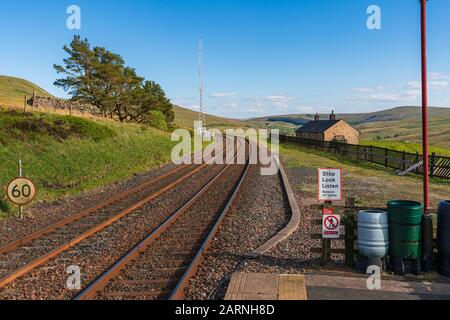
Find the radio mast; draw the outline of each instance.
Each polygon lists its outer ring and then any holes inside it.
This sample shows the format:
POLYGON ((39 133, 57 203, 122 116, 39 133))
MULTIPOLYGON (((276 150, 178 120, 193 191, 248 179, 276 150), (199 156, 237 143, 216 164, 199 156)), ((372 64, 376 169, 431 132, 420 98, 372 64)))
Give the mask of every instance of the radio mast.
POLYGON ((206 126, 205 119, 203 111, 204 105, 204 100, 203 93, 204 95, 203 76, 203 41, 201 38, 199 41, 199 62, 198 60, 199 66, 199 117, 199 122, 200 120, 202 124, 202 128, 206 126))

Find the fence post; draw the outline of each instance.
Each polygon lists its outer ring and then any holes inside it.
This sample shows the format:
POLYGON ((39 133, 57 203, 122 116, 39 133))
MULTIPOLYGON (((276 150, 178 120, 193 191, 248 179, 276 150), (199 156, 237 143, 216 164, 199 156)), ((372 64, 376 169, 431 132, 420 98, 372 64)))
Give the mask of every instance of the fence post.
POLYGON ((416 157, 415 162, 419 162, 420 156, 419 152, 416 152, 416 157))
POLYGON ((27 97, 28 96, 24 95, 24 113, 26 113, 27 109, 27 97))
MULTIPOLYGON (((355 213, 354 209, 345 209, 345 234, 344 238, 345 244, 345 265, 352 268, 355 264, 355 213)), ((355 207, 355 198, 346 198, 345 203, 346 207, 355 207)))
POLYGON ((430 177, 432 178, 434 177, 435 165, 436 158, 436 154, 434 151, 431 156, 430 167, 430 177))
POLYGON ((36 106, 36 90, 34 90, 33 93, 32 107, 35 108, 36 106))
POLYGON ((371 144, 370 149, 370 162, 373 162, 373 147, 371 144))
POLYGON ((388 150, 389 149, 385 148, 385 166, 387 169, 388 165, 388 150))
POLYGON ((402 170, 405 171, 406 169, 406 162, 405 164, 406 160, 406 153, 407 152, 403 151, 402 158, 402 170))

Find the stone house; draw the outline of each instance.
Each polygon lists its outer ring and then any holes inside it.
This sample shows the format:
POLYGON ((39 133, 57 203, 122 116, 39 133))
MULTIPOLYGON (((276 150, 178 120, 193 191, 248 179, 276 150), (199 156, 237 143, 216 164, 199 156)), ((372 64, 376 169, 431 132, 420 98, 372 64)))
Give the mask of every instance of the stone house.
POLYGON ((307 123, 296 131, 296 136, 300 138, 324 141, 338 141, 347 143, 352 144, 359 144, 360 132, 342 120, 337 120, 334 111, 330 114, 329 120, 320 120, 320 117, 317 113, 314 120, 307 123))

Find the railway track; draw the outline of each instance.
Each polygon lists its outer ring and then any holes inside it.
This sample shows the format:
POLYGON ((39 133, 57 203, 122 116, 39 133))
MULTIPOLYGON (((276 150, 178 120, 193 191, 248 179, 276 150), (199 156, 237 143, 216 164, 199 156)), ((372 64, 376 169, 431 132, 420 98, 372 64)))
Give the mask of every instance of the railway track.
MULTIPOLYGON (((182 165, 158 177, 152 179, 128 191, 118 195, 93 207, 89 208, 71 216, 0 248, 0 294, 2 288, 16 281, 20 278, 70 249, 134 212, 145 205, 150 203, 165 193, 173 189, 192 176, 206 168, 204 165, 182 165)), ((226 143, 226 148, 232 147, 234 143, 226 143)), ((224 156, 225 150, 217 156, 224 156)))
POLYGON ((147 234, 145 238, 75 297, 76 300, 106 299, 183 299, 184 291, 189 281, 195 274, 202 260, 203 255, 211 244, 223 220, 239 191, 241 185, 247 174, 249 167, 250 144, 241 140, 239 152, 246 152, 248 162, 244 165, 227 164, 217 175, 183 206, 162 223, 158 228, 147 234))

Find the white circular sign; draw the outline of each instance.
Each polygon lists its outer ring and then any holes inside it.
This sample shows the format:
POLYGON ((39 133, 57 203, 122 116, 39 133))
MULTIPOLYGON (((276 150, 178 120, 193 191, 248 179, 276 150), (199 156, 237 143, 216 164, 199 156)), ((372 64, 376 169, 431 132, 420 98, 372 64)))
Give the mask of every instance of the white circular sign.
POLYGON ((7 187, 7 192, 6 192, 8 199, 12 202, 17 205, 25 205, 31 202, 34 198, 36 193, 36 189, 32 181, 26 178, 20 177, 10 182, 7 187))

